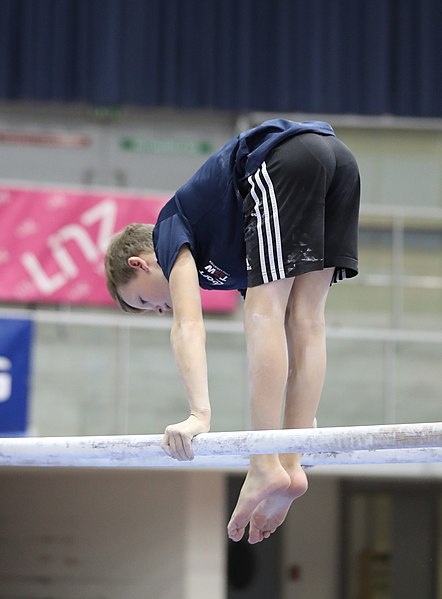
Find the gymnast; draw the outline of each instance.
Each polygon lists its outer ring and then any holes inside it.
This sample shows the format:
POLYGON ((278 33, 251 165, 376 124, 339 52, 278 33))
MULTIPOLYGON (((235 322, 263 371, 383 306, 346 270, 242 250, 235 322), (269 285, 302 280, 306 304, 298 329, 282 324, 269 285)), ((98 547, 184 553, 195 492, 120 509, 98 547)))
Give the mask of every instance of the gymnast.
MULTIPOLYGON (((104 260, 108 291, 122 310, 134 313, 152 310, 159 314, 173 310, 171 343, 190 406, 190 416, 182 422, 167 426, 162 444, 165 453, 178 460, 193 459, 192 437, 210 429, 211 413, 209 398, 204 326, 199 289, 239 290, 244 296, 244 327, 247 347, 251 424, 255 430, 286 428, 313 427, 325 377, 326 359, 324 309, 331 284, 358 275, 358 229, 360 182, 357 164, 351 152, 337 137, 329 124, 320 121, 302 122, 276 119, 268 121, 233 138, 207 160, 164 206, 155 225, 133 223, 112 237, 104 260)), ((249 469, 228 526, 228 537, 234 541, 240 541, 249 525, 249 543, 254 544, 268 537, 282 524, 293 501, 307 491, 308 481, 297 454, 251 456, 249 469)))

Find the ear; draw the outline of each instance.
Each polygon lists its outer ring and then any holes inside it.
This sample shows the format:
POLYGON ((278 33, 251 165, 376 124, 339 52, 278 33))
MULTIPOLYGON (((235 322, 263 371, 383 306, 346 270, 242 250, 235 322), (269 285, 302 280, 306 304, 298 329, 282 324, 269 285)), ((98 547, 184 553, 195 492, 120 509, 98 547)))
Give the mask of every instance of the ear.
POLYGON ((149 266, 147 262, 143 257, 137 256, 133 256, 129 258, 127 262, 130 267, 136 269, 143 270, 141 271, 147 272, 150 270, 149 266))

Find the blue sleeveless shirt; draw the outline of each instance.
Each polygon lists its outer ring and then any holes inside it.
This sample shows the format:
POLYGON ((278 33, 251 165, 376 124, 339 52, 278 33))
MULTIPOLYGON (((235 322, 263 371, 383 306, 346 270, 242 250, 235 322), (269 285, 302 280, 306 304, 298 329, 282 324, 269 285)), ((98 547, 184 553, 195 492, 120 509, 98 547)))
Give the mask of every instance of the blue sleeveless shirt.
POLYGON ((197 266, 200 287, 205 289, 242 290, 247 288, 247 269, 244 240, 242 199, 239 189, 240 182, 256 172, 271 150, 285 139, 303 133, 316 133, 324 135, 335 135, 331 125, 321 121, 295 122, 283 119, 273 119, 242 133, 228 142, 208 159, 192 177, 180 188, 161 210, 153 232, 154 249, 159 264, 168 280, 180 248, 185 244, 189 245, 197 266))

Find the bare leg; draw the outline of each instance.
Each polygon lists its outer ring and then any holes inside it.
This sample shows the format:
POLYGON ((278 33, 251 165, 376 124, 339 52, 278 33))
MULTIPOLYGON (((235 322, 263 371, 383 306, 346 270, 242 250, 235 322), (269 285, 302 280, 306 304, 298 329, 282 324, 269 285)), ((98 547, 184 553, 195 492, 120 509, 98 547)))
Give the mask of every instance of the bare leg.
MULTIPOLYGON (((293 279, 277 281, 248 290, 244 310, 244 320, 248 354, 249 394, 250 392, 252 426, 253 430, 279 429, 281 425, 281 414, 288 372, 287 343, 285 329, 285 315, 288 300, 293 283, 293 279)), ((228 535, 233 541, 238 541, 243 537, 245 528, 248 524, 256 507, 264 500, 272 494, 284 491, 290 487, 290 476, 282 466, 277 455, 256 455, 251 457, 249 470, 235 509, 228 525, 228 535)))
MULTIPOLYGON (((324 270, 299 276, 294 283, 288 304, 286 323, 286 331, 289 356, 289 363, 284 420, 284 428, 307 428, 313 426, 322 391, 325 376, 326 358, 324 310, 333 269, 324 270)), ((281 463, 290 477, 290 486, 286 489, 277 491, 260 504, 253 513, 248 541, 253 544, 261 541, 275 531, 284 521, 292 502, 307 491, 308 484, 306 475, 300 464, 301 455, 297 454, 285 454, 279 456, 281 463)))

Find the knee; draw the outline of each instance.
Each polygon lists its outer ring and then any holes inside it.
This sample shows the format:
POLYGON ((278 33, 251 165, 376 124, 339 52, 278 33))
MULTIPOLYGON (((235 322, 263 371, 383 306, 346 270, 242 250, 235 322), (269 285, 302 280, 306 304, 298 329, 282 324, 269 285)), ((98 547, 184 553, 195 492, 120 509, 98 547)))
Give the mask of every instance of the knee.
POLYGON ((300 313, 289 311, 286 316, 286 329, 288 334, 299 339, 300 337, 305 338, 321 337, 325 336, 325 318, 323 313, 300 313))
POLYGON ((286 306, 281 303, 278 298, 263 294, 254 294, 253 296, 248 294, 244 306, 244 319, 245 323, 256 324, 266 322, 280 323, 284 326, 285 318, 285 314, 286 306))
POLYGON ((244 327, 247 338, 251 335, 266 335, 268 331, 277 332, 285 336, 285 323, 284 314, 277 310, 271 308, 267 306, 261 309, 257 307, 249 310, 244 310, 243 321, 244 319, 244 327))

